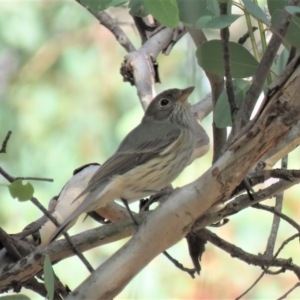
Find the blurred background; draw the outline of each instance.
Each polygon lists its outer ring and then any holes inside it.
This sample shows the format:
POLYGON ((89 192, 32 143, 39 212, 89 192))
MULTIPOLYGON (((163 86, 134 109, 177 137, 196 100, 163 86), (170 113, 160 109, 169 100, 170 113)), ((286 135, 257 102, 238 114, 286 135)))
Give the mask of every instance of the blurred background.
MULTIPOLYGON (((50 177, 54 179, 53 183, 34 181, 35 195, 43 205, 47 206, 49 199, 58 193, 71 176, 74 169, 86 163, 95 162, 101 163, 113 153, 124 136, 141 121, 143 112, 136 94, 136 89, 123 81, 119 71, 125 52, 112 35, 90 14, 73 0, 56 1, 20 0, 10 1, 0 0, 0 140, 4 139, 8 130, 12 130, 6 154, 0 154, 0 165, 12 176, 50 177)), ((262 271, 259 267, 250 266, 207 243, 202 260, 201 276, 194 279, 177 269, 162 255, 153 260, 124 290, 116 299, 233 299, 246 290, 256 279, 262 271)), ((190 98, 190 103, 196 103, 210 91, 209 85, 202 71, 197 65, 194 57, 195 47, 187 35, 178 42, 169 56, 158 57, 160 75, 162 83, 157 85, 157 92, 173 87, 182 88, 195 84, 196 89, 190 98)), ((232 217, 226 226, 212 230, 225 239, 254 254, 264 252, 272 220, 271 214, 250 208, 232 217)), ((10 233, 19 232, 28 224, 41 216, 41 212, 30 202, 16 202, 5 187, 0 187, 0 226, 10 233)), ((273 299, 282 295, 298 281, 292 273, 288 272, 277 276, 266 275, 244 299, 273 299)), ((73 289, 88 276, 88 271, 77 258, 69 258, 54 266, 55 271, 63 283, 73 289)), ((174 183, 175 187, 184 185, 197 178, 210 167, 212 156, 211 152, 187 168, 174 183)), ((85 254, 95 268, 109 257, 127 241, 123 240, 115 243, 94 249, 85 254)), ((110 10, 111 16, 121 23, 123 28, 137 48, 140 44, 140 39, 133 27, 127 9, 121 8, 110 10)), ((286 192, 283 212, 296 219, 300 212, 298 202, 299 188, 295 187, 286 192)), ((170 254, 187 267, 192 267, 185 239, 169 250, 170 254)), ((294 241, 286 247, 280 256, 284 258, 293 257, 295 263, 300 263, 298 256, 298 242, 294 241)), ((231 38, 234 42, 246 32, 244 19, 240 18, 232 27, 231 38)), ((70 231, 71 235, 99 224, 88 218, 85 222, 79 221, 70 231)), ((277 248, 285 238, 295 233, 291 227, 281 221, 277 248)), ((300 152, 296 151, 289 157, 289 168, 297 168, 300 152)), ((201 123, 211 137, 211 115, 201 123)), ((23 288, 23 293, 37 300, 43 298, 23 288)), ((220 36, 218 31, 206 31, 209 38, 220 36)), ((289 299, 300 298, 300 290, 294 290, 289 299)), ((4 178, 0 178, 0 183, 7 183, 4 178)), ((272 199, 267 204, 274 204, 272 199)), ((135 210, 138 205, 131 205, 135 210)))

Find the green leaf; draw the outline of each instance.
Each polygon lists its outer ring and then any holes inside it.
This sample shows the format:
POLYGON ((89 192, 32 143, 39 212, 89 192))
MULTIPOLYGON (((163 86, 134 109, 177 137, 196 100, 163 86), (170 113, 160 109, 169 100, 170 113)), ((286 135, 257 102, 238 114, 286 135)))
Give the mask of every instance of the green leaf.
POLYGON ((211 19, 207 22, 203 28, 218 29, 224 28, 229 26, 238 19, 241 15, 221 15, 223 16, 216 17, 211 19))
POLYGON ((280 75, 283 71, 285 69, 286 65, 289 55, 289 49, 288 51, 285 47, 280 54, 276 62, 273 66, 273 72, 277 73, 276 74, 276 75, 280 75))
POLYGON ((23 180, 19 179, 13 182, 8 186, 9 190, 10 193, 13 198, 18 198, 19 201, 24 201, 28 200, 33 196, 34 190, 33 186, 28 182, 27 183, 23 185, 22 181, 23 180))
POLYGON ((297 14, 299 14, 300 12, 300 7, 294 6, 287 6, 286 5, 285 10, 292 15, 297 14))
MULTIPOLYGON (((230 126, 232 126, 232 122, 231 118, 230 107, 228 100, 227 91, 225 90, 224 89, 217 101, 214 111, 214 121, 217 127, 220 128, 224 128, 230 126)), ((250 82, 244 80, 238 79, 234 80, 233 81, 233 85, 235 92, 236 101, 240 104, 244 101, 246 94, 247 90, 249 89, 250 83, 250 82)))
MULTIPOLYGON (((300 47, 300 18, 295 15, 294 15, 289 25, 285 38, 290 44, 296 47, 300 47)), ((277 26, 281 16, 282 10, 275 10, 275 11, 272 15, 272 26, 274 29, 275 30, 277 26)))
POLYGON ((271 26, 271 23, 263 11, 259 6, 252 2, 252 0, 242 0, 244 4, 245 7, 250 14, 255 18, 262 22, 268 26, 271 26))
POLYGON ((280 10, 284 9, 284 8, 286 4, 286 0, 268 0, 267 3, 270 16, 271 15, 273 14, 275 10, 279 9, 280 10))
POLYGON ((117 6, 121 5, 127 2, 127 0, 81 0, 82 5, 95 12, 107 9, 108 8, 114 6, 114 7, 117 6))
POLYGON ((27 296, 22 294, 17 294, 13 295, 9 295, 0 297, 1 300, 29 300, 31 299, 27 296))
POLYGON ((206 0, 207 4, 207 8, 212 12, 215 17, 216 15, 216 17, 220 15, 220 10, 219 5, 217 0, 206 0))
POLYGON ((197 21, 194 27, 197 28, 207 28, 206 25, 207 27, 207 23, 213 19, 213 16, 209 15, 205 15, 205 16, 200 17, 197 21))
POLYGON ((177 4, 179 12, 179 17, 180 21, 186 23, 184 24, 189 24, 190 27, 194 27, 195 24, 198 19, 208 14, 208 15, 212 14, 212 12, 207 10, 207 4, 206 0, 188 0, 190 1, 184 0, 177 0, 177 4))
MULTIPOLYGON (((198 63, 204 70, 221 76, 225 76, 224 68, 223 55, 222 42, 219 40, 212 40, 205 43, 198 48, 196 52, 196 55, 198 63)), ((229 42, 230 60, 232 76, 234 78, 243 78, 252 76, 256 72, 258 65, 257 61, 243 46, 233 42, 229 42)))
POLYGON ((130 0, 128 6, 130 9, 129 13, 133 16, 143 17, 149 15, 149 14, 144 4, 144 0, 130 0))
POLYGON ((179 13, 176 0, 144 0, 144 3, 146 8, 151 15, 162 24, 166 26, 171 28, 175 28, 178 26, 179 20, 179 13))
POLYGON ((47 296, 48 296, 50 300, 53 300, 54 294, 54 275, 52 265, 50 259, 48 255, 45 256, 44 265, 44 281, 47 292, 47 296))

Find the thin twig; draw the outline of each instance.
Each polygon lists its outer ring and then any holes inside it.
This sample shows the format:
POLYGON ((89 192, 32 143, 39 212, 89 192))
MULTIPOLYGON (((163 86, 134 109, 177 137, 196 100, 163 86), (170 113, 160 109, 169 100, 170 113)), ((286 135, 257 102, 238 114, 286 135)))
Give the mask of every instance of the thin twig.
MULTIPOLYGON (((222 43, 223 51, 223 59, 225 74, 225 80, 226 90, 230 107, 232 123, 232 126, 233 136, 238 129, 236 126, 235 117, 238 111, 238 107, 235 96, 234 92, 232 76, 231 71, 230 59, 229 42, 229 40, 230 34, 228 26, 220 30, 221 39, 222 43)), ((227 15, 227 3, 221 3, 219 4, 220 10, 220 14, 223 15, 227 15)))
POLYGON ((99 11, 96 13, 87 8, 80 0, 74 0, 77 2, 90 12, 100 23, 102 25, 108 29, 115 37, 119 44, 128 52, 134 51, 136 50, 135 48, 125 33, 121 28, 107 13, 103 11, 99 11))
POLYGON ((27 180, 40 181, 53 182, 54 180, 50 178, 46 178, 32 177, 15 177, 15 180, 21 179, 22 180, 27 180))
MULTIPOLYGON (((274 213, 273 220, 271 230, 267 243, 266 249, 265 251, 265 255, 272 257, 274 250, 280 222, 281 217, 275 214, 274 213)), ((280 213, 282 210, 283 196, 284 192, 278 194, 275 199, 275 205, 274 210, 275 210, 280 213)), ((286 156, 282 158, 281 166, 283 169, 287 169, 287 166, 288 156, 286 156)))
MULTIPOLYGON (((292 262, 291 259, 275 259, 284 246, 292 240, 300 236, 299 234, 294 235, 285 241, 284 241, 282 245, 277 252, 274 258, 269 258, 263 255, 256 255, 249 253, 238 247, 226 241, 218 236, 207 229, 202 229, 197 231, 197 234, 201 237, 229 254, 233 257, 238 259, 248 264, 252 264, 252 265, 264 267, 269 266, 279 267, 294 272, 298 279, 300 279, 300 267, 292 262)), ((265 271, 269 270, 265 267, 265 271)))
MULTIPOLYGON (((279 248, 269 264, 267 266, 261 274, 249 288, 242 294, 236 298, 236 300, 240 299, 248 293, 261 279, 266 273, 269 267, 272 266, 275 260, 281 251, 289 242, 293 240, 297 237, 299 237, 299 233, 298 233, 285 240, 279 248)), ((297 276, 299 279, 299 274, 297 276)))
MULTIPOLYGON (((211 89, 211 99, 212 105, 209 105, 209 110, 213 110, 216 105, 218 99, 224 89, 224 81, 223 76, 219 76, 215 74, 209 72, 205 72, 208 79, 210 83, 211 89)), ((227 128, 218 128, 214 121, 213 123, 213 162, 216 162, 222 154, 222 149, 226 141, 227 137, 227 128)), ((197 48, 207 41, 207 39, 202 29, 198 29, 187 27, 188 32, 192 38, 197 48)), ((202 118, 205 116, 201 116, 202 118)))
POLYGON ((284 299, 295 289, 300 286, 300 282, 297 282, 292 288, 288 290, 285 294, 278 298, 278 300, 280 300, 284 299))
MULTIPOLYGON (((276 240, 278 232, 280 222, 281 218, 278 215, 274 214, 270 234, 268 238, 268 239, 265 252, 264 255, 272 257, 275 247, 276 240)), ((275 197, 275 205, 274 207, 276 211, 281 212, 282 208, 283 197, 283 193, 280 194, 275 197)))
POLYGON ((171 256, 172 255, 169 255, 167 251, 164 251, 163 254, 178 268, 183 271, 188 273, 193 279, 195 278, 195 274, 196 270, 195 268, 191 269, 185 267, 171 256))
POLYGON ((31 180, 42 181, 53 182, 54 180, 50 178, 46 178, 32 177, 14 177, 10 175, 1 167, 0 168, 0 174, 10 182, 12 182, 19 179, 24 180, 31 180))
POLYGON ((265 205, 257 203, 251 207, 254 208, 264 210, 270 212, 284 220, 298 231, 298 232, 300 236, 300 225, 292 219, 287 216, 281 212, 277 211, 275 207, 272 207, 265 205))
MULTIPOLYGON (((68 241, 74 252, 79 258, 91 273, 94 271, 94 270, 90 264, 80 251, 79 252, 71 240, 69 235, 67 235, 69 234, 65 232, 63 233, 67 241, 68 241)), ((58 227, 59 227, 60 224, 58 222, 47 209, 43 207, 35 197, 32 197, 30 200, 33 204, 37 206, 43 213, 44 215, 48 217, 48 219, 58 227)), ((16 180, 17 179, 13 177, 6 172, 0 167, 0 173, 10 182, 12 182, 16 180)))
MULTIPOLYGON (((185 267, 170 255, 166 252, 168 251, 163 251, 163 254, 178 268, 183 271, 188 273, 192 278, 195 278, 195 274, 196 270, 194 269, 185 268, 185 267)), ((123 199, 121 199, 132 220, 135 227, 136 231, 138 230, 139 224, 136 219, 133 215, 132 212, 129 207, 128 202, 127 200, 123 199)))
POLYGON ((12 131, 8 131, 7 134, 2 143, 2 146, 0 150, 0 153, 6 153, 6 149, 8 141, 12 133, 12 131))
MULTIPOLYGON (((68 233, 64 232, 63 233, 63 234, 65 238, 70 245, 72 249, 74 252, 83 263, 89 271, 91 274, 94 270, 93 268, 88 261, 84 256, 76 247, 73 243, 68 233)), ((38 207, 49 219, 53 223, 54 223, 58 228, 60 224, 58 222, 48 211, 48 210, 43 207, 36 198, 33 197, 30 199, 32 203, 38 207)))
MULTIPOLYGON (((250 30, 247 31, 249 32, 246 32, 243 36, 238 39, 238 43, 242 45, 245 43, 250 36, 250 30)), ((253 34, 258 28, 258 27, 252 26, 251 31, 253 34)))

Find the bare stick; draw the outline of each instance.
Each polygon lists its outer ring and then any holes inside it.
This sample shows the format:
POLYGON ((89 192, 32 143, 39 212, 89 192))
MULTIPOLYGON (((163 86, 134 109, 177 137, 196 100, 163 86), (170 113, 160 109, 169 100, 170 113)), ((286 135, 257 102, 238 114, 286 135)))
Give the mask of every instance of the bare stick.
MULTIPOLYGON (((298 233, 285 240, 280 247, 273 258, 272 259, 272 260, 261 274, 249 288, 242 294, 236 298, 236 300, 240 299, 250 291, 261 279, 266 273, 269 267, 272 266, 275 260, 283 248, 290 242, 296 238, 299 237, 299 233, 298 233)), ((299 274, 300 273, 296 274, 299 279, 299 274)))
MULTIPOLYGON (((70 245, 72 249, 74 252, 83 263, 89 271, 91 274, 94 270, 93 268, 84 256, 76 247, 73 243, 68 233, 64 232, 63 233, 63 234, 65 238, 70 245)), ((51 220, 58 228, 60 224, 58 222, 48 211, 48 210, 43 207, 36 198, 33 197, 30 199, 32 203, 38 207, 49 219, 50 220, 51 220)))
MULTIPOLYGON (((192 278, 195 278, 194 273, 195 273, 195 269, 190 269, 186 268, 180 263, 170 255, 166 252, 168 251, 163 251, 163 254, 178 268, 183 271, 188 273, 192 278)), ((132 212, 129 207, 128 202, 127 200, 123 199, 121 199, 127 210, 132 220, 135 227, 136 231, 138 230, 139 224, 133 215, 132 212)))
POLYGON ((12 133, 12 131, 8 131, 7 134, 2 143, 2 146, 0 150, 0 153, 6 153, 6 149, 8 141, 12 133))
POLYGON ((195 278, 195 274, 196 270, 194 269, 195 268, 191 269, 185 267, 171 256, 172 255, 169 255, 167 251, 164 251, 163 254, 172 262, 173 262, 174 265, 181 270, 188 273, 193 279, 195 278))
MULTIPOLYGON (((233 136, 235 132, 237 132, 238 128, 236 128, 235 116, 236 116, 238 110, 238 106, 235 97, 232 78, 230 61, 229 40, 230 34, 229 29, 230 28, 226 27, 220 30, 223 52, 223 59, 225 74, 225 83, 228 100, 230 107, 232 123, 234 124, 232 126, 233 136)), ((220 14, 223 15, 227 15, 227 3, 221 3, 219 4, 220 10, 220 14)))
MULTIPOLYGON (((65 231, 64 233, 63 233, 66 239, 69 243, 71 245, 72 249, 74 252, 79 258, 91 273, 94 271, 94 270, 90 264, 86 259, 81 252, 79 252, 71 240, 69 236, 65 231)), ((43 212, 45 216, 47 216, 49 220, 51 220, 58 228, 60 224, 58 222, 47 209, 44 208, 35 197, 33 197, 29 200, 35 205, 43 212)), ((16 180, 17 179, 13 177, 6 172, 0 167, 0 173, 10 182, 12 182, 16 180)))
POLYGON ((284 220, 297 230, 300 236, 300 225, 292 219, 287 216, 281 212, 277 211, 275 207, 271 207, 266 205, 260 204, 256 204, 252 206, 254 208, 264 210, 270 212, 284 220))
POLYGON ((9 181, 12 182, 19 179, 24 180, 31 180, 42 181, 53 182, 54 180, 50 178, 46 178, 30 177, 14 177, 10 175, 1 167, 0 168, 0 174, 9 181))
MULTIPOLYGON (((274 214, 271 230, 268 240, 265 252, 265 256, 266 255, 271 257, 273 254, 275 246, 275 244, 278 232, 280 222, 280 218, 279 216, 274 214)), ((283 191, 282 193, 276 196, 275 203, 275 207, 274 207, 277 212, 281 212, 282 210, 283 196, 283 191)), ((281 167, 285 169, 287 168, 287 162, 288 158, 286 155, 282 160, 281 167)))
MULTIPOLYGON (((223 147, 226 141, 227 137, 227 133, 226 128, 217 128, 215 122, 213 122, 213 162, 217 161, 217 159, 221 156, 223 147)), ((223 77, 207 72, 206 71, 206 75, 209 80, 211 87, 211 98, 212 104, 211 109, 213 110, 216 104, 218 99, 224 88, 224 81, 223 77)), ((200 47, 203 43, 207 41, 206 37, 201 29, 187 28, 188 32, 192 38, 196 46, 196 47, 200 47)))
POLYGON ((300 282, 297 282, 292 288, 288 290, 285 294, 278 298, 278 300, 280 300, 284 299, 295 289, 300 286, 300 282))
POLYGON ((97 20, 113 34, 120 45, 128 52, 135 51, 135 48, 125 33, 121 28, 106 12, 102 11, 95 13, 83 5, 80 0, 74 0, 77 2, 90 12, 97 20))

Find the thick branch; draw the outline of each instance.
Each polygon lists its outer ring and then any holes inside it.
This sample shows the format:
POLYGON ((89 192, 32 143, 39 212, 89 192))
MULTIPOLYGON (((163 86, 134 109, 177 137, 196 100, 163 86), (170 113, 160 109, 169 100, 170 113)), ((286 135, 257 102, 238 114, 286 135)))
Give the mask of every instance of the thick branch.
MULTIPOLYGON (((262 58, 249 90, 243 103, 243 107, 239 114, 242 125, 246 124, 250 118, 252 112, 258 98, 261 92, 266 78, 279 48, 282 42, 282 38, 281 37, 285 35, 292 17, 293 16, 283 9, 279 23, 276 29, 276 33, 273 34, 268 45, 266 52, 262 58)), ((287 5, 298 5, 299 0, 289 0, 287 5)))
POLYGON ((229 198, 234 188, 246 175, 257 161, 268 151, 284 138, 292 124, 296 123, 300 117, 300 110, 298 106, 298 101, 300 89, 300 67, 283 87, 284 93, 276 93, 273 99, 267 103, 263 111, 244 135, 237 139, 209 170, 204 173, 199 179, 180 189, 175 190, 163 204, 149 215, 146 222, 141 225, 138 232, 125 245, 103 264, 85 281, 78 287, 70 299, 85 299, 91 296, 95 297, 96 290, 98 299, 115 297, 138 272, 160 253, 180 240, 190 231, 192 225, 197 218, 205 213, 212 206, 229 198), (106 282, 105 286, 99 283, 106 282))
MULTIPOLYGON (((26 257, 15 263, 10 265, 7 271, 4 264, 0 266, 0 291, 4 291, 11 288, 11 285, 14 280, 17 281, 24 282, 34 276, 42 270, 45 256, 47 253, 53 263, 55 263, 61 260, 74 255, 72 248, 68 242, 64 240, 59 240, 45 248, 37 250, 26 257)), ((73 236, 72 240, 77 249, 82 252, 89 250, 95 247, 113 242, 132 235, 135 231, 135 228, 132 223, 132 219, 127 219, 120 222, 110 224, 86 231, 83 233, 73 236)), ((135 216, 136 220, 140 223, 149 215, 149 212, 143 212, 143 213, 135 216)))

